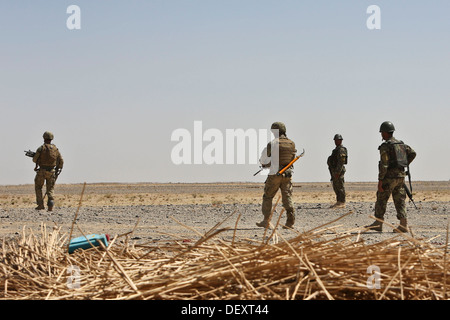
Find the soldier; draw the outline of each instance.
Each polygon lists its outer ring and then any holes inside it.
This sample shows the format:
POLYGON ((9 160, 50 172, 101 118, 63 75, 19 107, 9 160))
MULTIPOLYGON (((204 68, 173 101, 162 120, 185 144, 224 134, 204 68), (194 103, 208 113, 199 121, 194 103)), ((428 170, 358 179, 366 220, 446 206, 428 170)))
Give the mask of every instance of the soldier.
POLYGON ((416 153, 413 149, 401 141, 394 138, 393 133, 395 129, 394 125, 388 121, 384 121, 380 127, 380 132, 383 140, 386 140, 379 147, 380 154, 377 198, 375 206, 375 217, 378 219, 373 224, 366 226, 369 229, 381 232, 388 200, 391 193, 400 224, 393 232, 407 232, 407 221, 405 201, 406 195, 405 186, 405 168, 408 168, 410 163, 415 159, 416 153))
POLYGON ((291 167, 282 174, 277 176, 278 171, 290 163, 295 157, 297 151, 295 147, 295 143, 286 137, 286 128, 284 124, 280 122, 274 122, 271 127, 275 139, 270 142, 262 153, 260 160, 262 167, 270 167, 270 171, 265 183, 262 205, 262 212, 264 219, 260 222, 255 224, 259 227, 268 227, 270 221, 270 217, 272 209, 272 201, 279 188, 281 191, 282 199, 282 203, 287 215, 287 219, 285 224, 285 228, 292 228, 295 222, 294 207, 291 197, 293 188, 291 179, 292 179, 293 168, 291 167))
POLYGON ((330 172, 333 189, 336 195, 336 203, 329 208, 341 208, 345 207, 346 196, 344 184, 344 175, 346 171, 345 166, 347 163, 348 155, 346 147, 345 148, 342 144, 343 137, 339 134, 334 135, 334 141, 336 146, 332 153, 328 158, 327 162, 328 168, 330 172))
POLYGON ((46 194, 48 197, 47 203, 48 211, 52 211, 54 204, 54 186, 57 178, 63 167, 63 159, 57 147, 52 142, 54 135, 50 132, 46 131, 43 135, 44 140, 44 144, 38 148, 32 160, 36 165, 35 169, 36 173, 35 180, 35 189, 37 206, 35 210, 41 210, 45 209, 44 204, 44 200, 42 192, 42 188, 45 182, 46 184, 46 194))

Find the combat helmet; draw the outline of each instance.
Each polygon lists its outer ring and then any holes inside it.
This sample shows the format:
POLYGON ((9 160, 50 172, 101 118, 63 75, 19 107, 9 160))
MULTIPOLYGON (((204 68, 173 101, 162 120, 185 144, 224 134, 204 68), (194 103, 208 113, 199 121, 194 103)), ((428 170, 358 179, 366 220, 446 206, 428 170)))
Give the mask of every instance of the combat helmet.
POLYGON ((280 122, 274 122, 271 126, 271 130, 276 129, 278 129, 280 134, 285 134, 286 132, 286 127, 284 123, 280 122))
POLYGON ((48 131, 46 131, 45 133, 44 131, 43 138, 46 140, 53 140, 54 138, 54 137, 53 133, 52 133, 48 131))
POLYGON ((386 121, 381 124, 379 132, 386 132, 391 133, 395 131, 395 128, 392 122, 388 121, 386 121))
POLYGON ((335 134, 334 138, 332 139, 335 140, 343 140, 342 135, 340 134, 335 134))

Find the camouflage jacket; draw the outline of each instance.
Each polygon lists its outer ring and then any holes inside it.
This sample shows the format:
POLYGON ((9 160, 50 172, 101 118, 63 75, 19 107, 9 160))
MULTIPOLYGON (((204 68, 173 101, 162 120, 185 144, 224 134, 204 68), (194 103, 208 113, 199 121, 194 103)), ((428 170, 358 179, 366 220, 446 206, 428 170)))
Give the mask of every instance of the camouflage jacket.
POLYGON ((403 143, 403 141, 398 140, 393 137, 391 137, 380 145, 378 149, 380 153, 379 169, 378 180, 382 180, 385 178, 398 178, 406 176, 405 168, 414 160, 416 156, 416 152, 409 146, 403 143))
POLYGON ((345 173, 346 172, 345 165, 346 163, 347 165, 348 153, 346 147, 345 147, 341 145, 332 150, 332 154, 328 157, 327 162, 328 167, 331 175, 332 175, 332 177, 338 174, 341 175, 345 173))
POLYGON ((42 144, 36 151, 36 153, 33 158, 33 162, 41 167, 46 168, 51 168, 62 169, 63 167, 64 161, 58 148, 53 144, 42 144))

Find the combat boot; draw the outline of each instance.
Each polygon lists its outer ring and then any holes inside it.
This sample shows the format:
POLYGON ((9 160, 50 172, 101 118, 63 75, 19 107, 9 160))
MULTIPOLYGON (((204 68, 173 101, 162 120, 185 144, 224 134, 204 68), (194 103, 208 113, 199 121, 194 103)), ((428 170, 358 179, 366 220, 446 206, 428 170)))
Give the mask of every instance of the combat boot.
POLYGON ((49 200, 47 204, 48 208, 48 211, 52 211, 53 210, 54 202, 53 200, 49 200))
POLYGON ((393 232, 396 233, 406 233, 408 232, 407 225, 407 219, 405 218, 401 218, 400 220, 400 224, 397 228, 393 229, 393 232))
POLYGON ((336 203, 330 206, 330 208, 345 208, 345 204, 346 203, 337 201, 336 203))
POLYGON ((266 228, 270 227, 269 226, 269 220, 265 218, 263 218, 265 219, 260 222, 255 224, 259 227, 266 228))
POLYGON ((382 232, 382 228, 383 222, 381 218, 380 220, 382 221, 377 220, 375 221, 370 225, 365 226, 367 229, 375 231, 382 232))
POLYGON ((295 217, 293 213, 288 213, 287 215, 287 219, 285 225, 284 224, 283 229, 288 229, 292 228, 295 222, 295 217))
POLYGON ((345 202, 337 202, 337 206, 336 204, 335 208, 345 208, 345 202))
POLYGON ((329 208, 335 208, 338 203, 337 201, 336 203, 332 204, 329 208))
POLYGON ((44 205, 41 204, 39 205, 34 209, 37 210, 44 210, 45 209, 44 205))

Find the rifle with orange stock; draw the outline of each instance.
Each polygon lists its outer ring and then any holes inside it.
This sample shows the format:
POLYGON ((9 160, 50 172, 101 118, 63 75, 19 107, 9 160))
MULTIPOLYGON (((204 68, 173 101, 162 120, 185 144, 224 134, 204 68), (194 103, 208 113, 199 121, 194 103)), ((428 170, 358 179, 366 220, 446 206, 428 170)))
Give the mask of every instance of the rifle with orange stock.
MULTIPOLYGON (((300 155, 299 155, 294 158, 290 163, 280 170, 278 171, 276 175, 281 175, 295 163, 299 158, 304 156, 305 152, 304 148, 303 151, 300 155)), ((261 167, 258 171, 254 173, 254 177, 255 176, 267 167, 261 167)))
POLYGON ((276 175, 278 176, 281 175, 295 163, 299 158, 304 156, 305 152, 304 148, 303 151, 300 155, 299 155, 294 158, 290 163, 280 170, 278 171, 276 175))

